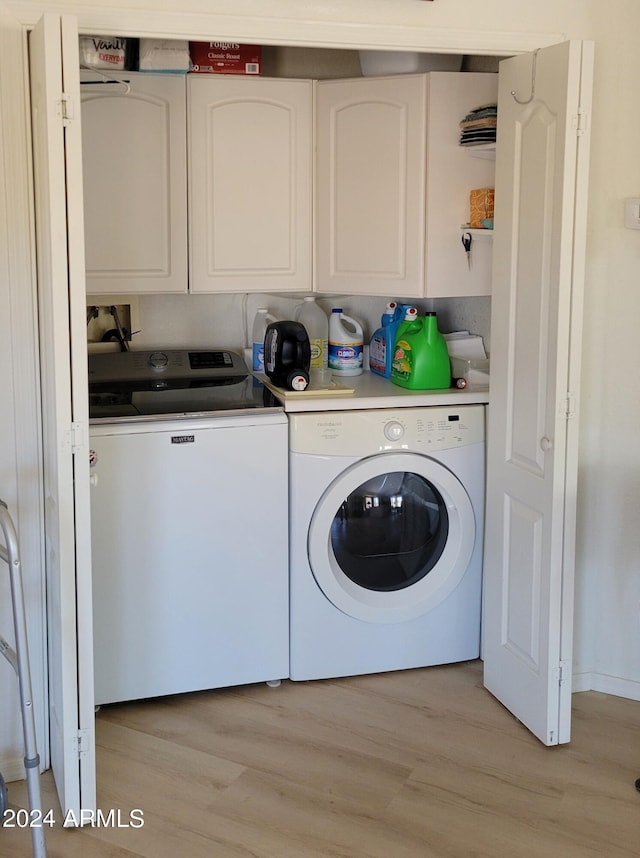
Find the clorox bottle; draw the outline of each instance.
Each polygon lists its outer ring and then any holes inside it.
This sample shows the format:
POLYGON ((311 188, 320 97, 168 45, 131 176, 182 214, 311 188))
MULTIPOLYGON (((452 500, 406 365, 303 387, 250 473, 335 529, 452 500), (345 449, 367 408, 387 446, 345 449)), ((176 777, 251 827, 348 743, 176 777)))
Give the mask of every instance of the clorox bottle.
POLYGON ((369 346, 369 367, 371 371, 384 377, 389 378, 391 374, 391 367, 398 328, 404 318, 407 306, 392 301, 387 304, 384 312, 381 317, 381 327, 375 331, 371 338, 369 346))
POLYGON ((329 319, 328 368, 333 375, 340 376, 352 376, 361 374, 363 370, 363 329, 358 321, 344 314, 341 308, 334 308, 329 319))
POLYGON ((442 389, 450 387, 451 381, 450 361, 446 342, 437 327, 437 318, 435 312, 429 312, 423 317, 418 317, 415 308, 410 308, 398 329, 391 370, 391 380, 394 384, 411 389, 442 389))

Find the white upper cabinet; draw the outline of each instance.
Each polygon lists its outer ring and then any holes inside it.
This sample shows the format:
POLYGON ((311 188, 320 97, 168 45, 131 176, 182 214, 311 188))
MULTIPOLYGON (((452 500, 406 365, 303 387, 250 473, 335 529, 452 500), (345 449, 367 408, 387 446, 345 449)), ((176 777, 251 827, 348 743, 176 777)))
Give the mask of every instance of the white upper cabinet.
POLYGON ((88 294, 120 294, 186 292, 188 283, 187 258, 186 117, 185 81, 183 76, 155 75, 125 72, 118 75, 124 82, 102 83, 95 74, 88 76, 96 85, 82 83, 82 138, 84 185, 86 280, 88 294))
POLYGON ((491 241, 474 239, 470 269, 462 246, 460 226, 469 219, 469 190, 493 186, 493 163, 470 157, 469 152, 459 146, 460 121, 468 111, 497 97, 497 74, 432 73, 428 74, 318 82, 317 106, 317 192, 316 271, 318 291, 403 297, 431 297, 490 294, 491 241))
POLYGON ((423 74, 385 78, 372 78, 319 82, 317 93, 317 208, 316 282, 318 291, 350 294, 419 296, 423 294, 424 272, 426 105, 427 77, 423 74))
POLYGON ((190 264, 190 292, 309 291, 312 286, 311 247, 313 110, 311 81, 192 75, 188 81, 190 264))
POLYGON ((82 116, 87 285, 88 294, 259 292, 311 291, 409 298, 490 295, 492 245, 490 230, 473 236, 470 265, 461 242, 461 225, 469 220, 469 191, 493 186, 494 162, 473 157, 473 150, 459 146, 459 122, 471 109, 496 99, 496 74, 440 72, 436 73, 317 82, 315 134, 313 81, 220 75, 164 75, 121 72, 122 82, 82 84, 82 116), (315 266, 312 257, 314 199, 315 203, 315 266))

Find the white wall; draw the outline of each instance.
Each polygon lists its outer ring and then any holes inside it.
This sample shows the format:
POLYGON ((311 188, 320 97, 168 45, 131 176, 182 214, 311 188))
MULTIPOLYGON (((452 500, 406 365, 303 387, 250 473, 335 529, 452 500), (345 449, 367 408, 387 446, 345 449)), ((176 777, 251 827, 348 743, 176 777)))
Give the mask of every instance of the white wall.
POLYGON ((639 357, 637 323, 640 316, 640 233, 623 227, 623 198, 640 195, 640 112, 635 108, 638 100, 635 37, 640 30, 640 7, 634 0, 617 0, 602 8, 594 2, 594 35, 596 51, 585 316, 579 489, 576 671, 584 670, 586 686, 640 699, 640 530, 637 511, 640 507, 640 379, 633 367, 639 357))
MULTIPOLYGON (((164 347, 191 347, 200 348, 223 347, 241 349, 250 347, 253 321, 258 307, 267 307, 278 319, 291 319, 301 301, 303 293, 290 295, 273 293, 242 295, 194 295, 140 296, 137 301, 139 309, 139 331, 133 338, 133 347, 137 349, 164 347)), ((483 337, 486 349, 490 352, 490 299, 486 297, 479 298, 422 300, 404 299, 422 310, 433 310, 437 312, 439 329, 444 333, 465 329, 483 337)), ((341 307, 347 315, 355 317, 363 324, 365 343, 380 325, 385 299, 353 296, 316 297, 319 304, 329 315, 333 307, 341 307)))
POLYGON ((213 14, 211 0, 136 0, 136 11, 129 12, 130 0, 40 0, 11 0, 5 4, 25 23, 33 23, 44 9, 76 13, 82 31, 208 38, 212 37, 267 44, 316 44, 332 47, 393 47, 503 54, 520 49, 530 49, 565 38, 593 39, 596 44, 595 94, 593 116, 585 316, 578 521, 575 662, 579 687, 591 687, 640 698, 640 535, 636 516, 640 463, 640 404, 634 324, 639 317, 640 292, 636 283, 640 253, 640 232, 625 231, 622 220, 624 196, 640 195, 640 113, 637 108, 635 35, 640 31, 640 4, 635 0, 564 0, 538 0, 534 4, 507 0, 446 0, 418 3, 413 0, 337 0, 320 3, 315 0, 275 0, 266 7, 262 0, 218 0, 213 14))

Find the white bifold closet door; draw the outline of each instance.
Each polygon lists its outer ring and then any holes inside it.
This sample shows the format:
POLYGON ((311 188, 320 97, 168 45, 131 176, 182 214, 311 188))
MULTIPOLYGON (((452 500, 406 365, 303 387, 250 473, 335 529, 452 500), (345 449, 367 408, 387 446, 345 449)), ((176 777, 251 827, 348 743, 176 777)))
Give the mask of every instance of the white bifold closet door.
POLYGON ((48 612, 49 702, 51 761, 63 813, 72 825, 82 811, 95 809, 95 763, 89 474, 88 399, 86 330, 78 39, 76 19, 45 14, 29 36, 36 218, 44 459, 46 572, 48 612))
POLYGON ((484 638, 485 684, 544 744, 551 745, 570 741, 577 440, 587 181, 593 57, 593 43, 568 42, 501 62, 499 76, 498 136, 495 195, 496 199, 492 301, 491 397, 489 406, 484 586, 484 638))

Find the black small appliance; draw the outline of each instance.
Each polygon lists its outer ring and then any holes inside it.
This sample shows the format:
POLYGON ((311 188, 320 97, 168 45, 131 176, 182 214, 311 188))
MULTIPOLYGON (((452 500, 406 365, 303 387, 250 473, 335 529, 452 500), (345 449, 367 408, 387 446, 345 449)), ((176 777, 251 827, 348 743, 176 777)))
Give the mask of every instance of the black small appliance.
POLYGON ((289 390, 305 390, 309 383, 309 374, 311 354, 309 338, 306 329, 301 323, 293 321, 278 321, 268 325, 265 335, 264 348, 264 357, 265 373, 274 385, 289 390))

